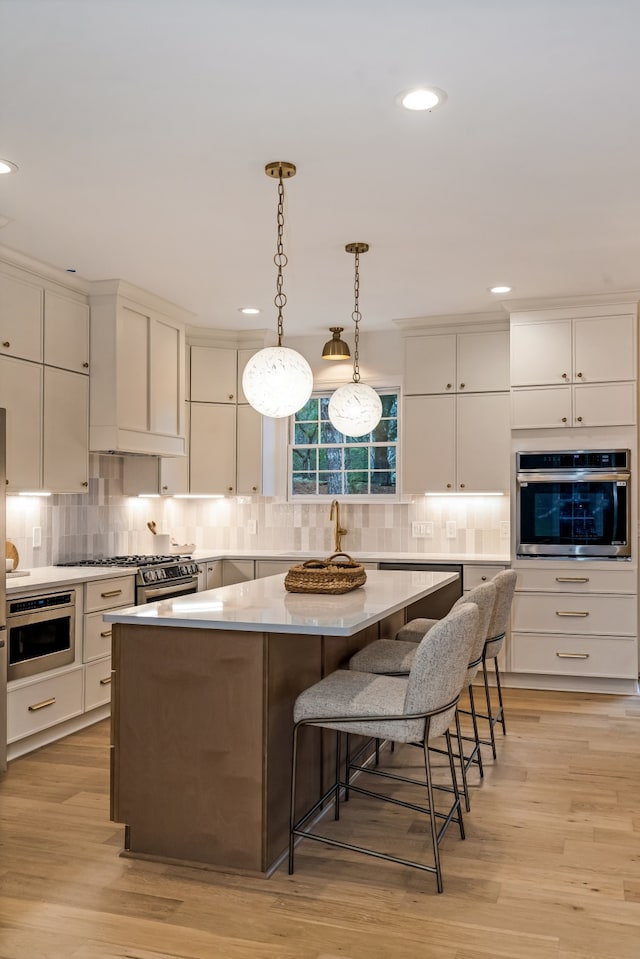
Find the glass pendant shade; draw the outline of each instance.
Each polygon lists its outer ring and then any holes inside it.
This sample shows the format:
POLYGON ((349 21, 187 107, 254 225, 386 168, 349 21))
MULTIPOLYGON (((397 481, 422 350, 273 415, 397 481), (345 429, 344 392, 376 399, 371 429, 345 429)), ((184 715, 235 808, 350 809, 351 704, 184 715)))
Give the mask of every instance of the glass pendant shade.
POLYGON ((352 382, 337 389, 330 398, 328 409, 329 418, 334 427, 346 436, 357 437, 369 433, 377 426, 382 414, 382 403, 378 394, 371 386, 358 382, 352 382))
POLYGON ((286 347, 277 346, 264 348, 252 356, 244 370, 242 380, 242 387, 249 404, 262 415, 274 418, 290 416, 304 406, 310 397, 313 387, 313 376, 311 368, 305 358, 298 352, 286 347))

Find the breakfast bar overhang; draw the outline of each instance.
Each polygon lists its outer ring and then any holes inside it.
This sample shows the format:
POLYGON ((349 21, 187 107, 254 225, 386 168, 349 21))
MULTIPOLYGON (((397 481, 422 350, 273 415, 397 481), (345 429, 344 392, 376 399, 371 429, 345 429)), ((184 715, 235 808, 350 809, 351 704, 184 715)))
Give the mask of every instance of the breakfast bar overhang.
MULTIPOLYGON (((364 586, 340 595, 287 593, 280 575, 141 606, 109 611, 103 618, 112 625, 111 819, 125 824, 124 855, 267 876, 277 867, 287 846, 293 703, 299 693, 332 671, 344 666, 353 653, 383 635, 392 635, 409 616, 420 615, 420 600, 456 581, 458 573, 371 570, 364 586)), ((301 810, 311 807, 333 774, 333 737, 311 728, 300 744, 298 795, 301 810)))

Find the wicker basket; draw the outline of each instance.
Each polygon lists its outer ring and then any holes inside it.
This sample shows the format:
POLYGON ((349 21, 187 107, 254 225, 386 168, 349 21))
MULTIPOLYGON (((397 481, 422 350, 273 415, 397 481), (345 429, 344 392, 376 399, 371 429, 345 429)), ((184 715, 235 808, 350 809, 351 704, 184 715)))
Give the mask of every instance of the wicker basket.
POLYGON ((363 565, 352 559, 347 553, 336 553, 324 560, 310 560, 290 568, 285 577, 285 589, 290 592, 307 593, 321 593, 338 594, 350 591, 364 584, 366 580, 366 573, 363 565))

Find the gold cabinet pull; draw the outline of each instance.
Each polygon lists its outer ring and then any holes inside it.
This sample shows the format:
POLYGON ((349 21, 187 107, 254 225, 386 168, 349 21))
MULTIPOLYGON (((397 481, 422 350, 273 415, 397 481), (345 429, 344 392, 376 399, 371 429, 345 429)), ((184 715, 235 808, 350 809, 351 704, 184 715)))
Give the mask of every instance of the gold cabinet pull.
POLYGON ((10 346, 10 341, 3 341, 3 344, 2 344, 4 348, 9 348, 10 346))
POLYGON ((44 708, 52 705, 56 703, 56 697, 51 697, 50 699, 44 700, 38 703, 34 704, 28 706, 28 710, 34 712, 44 708))
POLYGON ((578 416, 577 418, 577 422, 581 422, 583 421, 583 417, 582 416, 578 416))
POLYGON ((83 362, 82 367, 86 369, 89 368, 89 363, 87 362, 83 362))
POLYGON ((584 618, 589 616, 589 611, 556 611, 556 615, 562 617, 580 617, 584 618))
POLYGON ((580 653, 556 652, 556 656, 559 658, 576 659, 586 660, 586 659, 590 658, 590 654, 586 653, 580 653))
POLYGON ((583 373, 582 372, 578 372, 577 375, 578 378, 582 378, 583 377, 583 373))
POLYGON ((562 376, 562 378, 566 380, 568 378, 568 374, 565 372, 563 372, 561 376, 562 376))
POLYGON ((111 676, 108 677, 100 679, 99 683, 100 683, 101 686, 109 685, 111 682, 111 676))
POLYGON ((108 631, 104 631, 100 632, 100 637, 102 638, 106 638, 111 637, 112 633, 112 630, 106 630, 108 631))
POLYGON ((122 589, 116 589, 118 590, 105 591, 100 594, 102 598, 109 598, 117 596, 122 594, 122 589))
POLYGON ((464 389, 466 384, 463 382, 461 383, 460 384, 460 389, 464 389))
POLYGON ((447 383, 446 385, 446 389, 450 389, 452 388, 452 384, 451 383, 447 383))
POLYGON ((566 576, 564 577, 555 577, 556 582, 561 583, 570 583, 574 582, 579 583, 587 583, 590 581, 588 577, 576 577, 566 576))

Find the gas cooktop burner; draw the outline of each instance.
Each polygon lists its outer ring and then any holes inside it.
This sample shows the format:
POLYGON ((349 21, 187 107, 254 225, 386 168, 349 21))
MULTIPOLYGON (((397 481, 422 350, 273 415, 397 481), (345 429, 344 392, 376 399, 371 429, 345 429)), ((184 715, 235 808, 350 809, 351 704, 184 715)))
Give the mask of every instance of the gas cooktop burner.
POLYGON ((113 566, 130 567, 143 567, 178 562, 181 557, 177 555, 128 555, 124 556, 104 557, 63 562, 55 564, 58 566, 103 567, 113 566))

